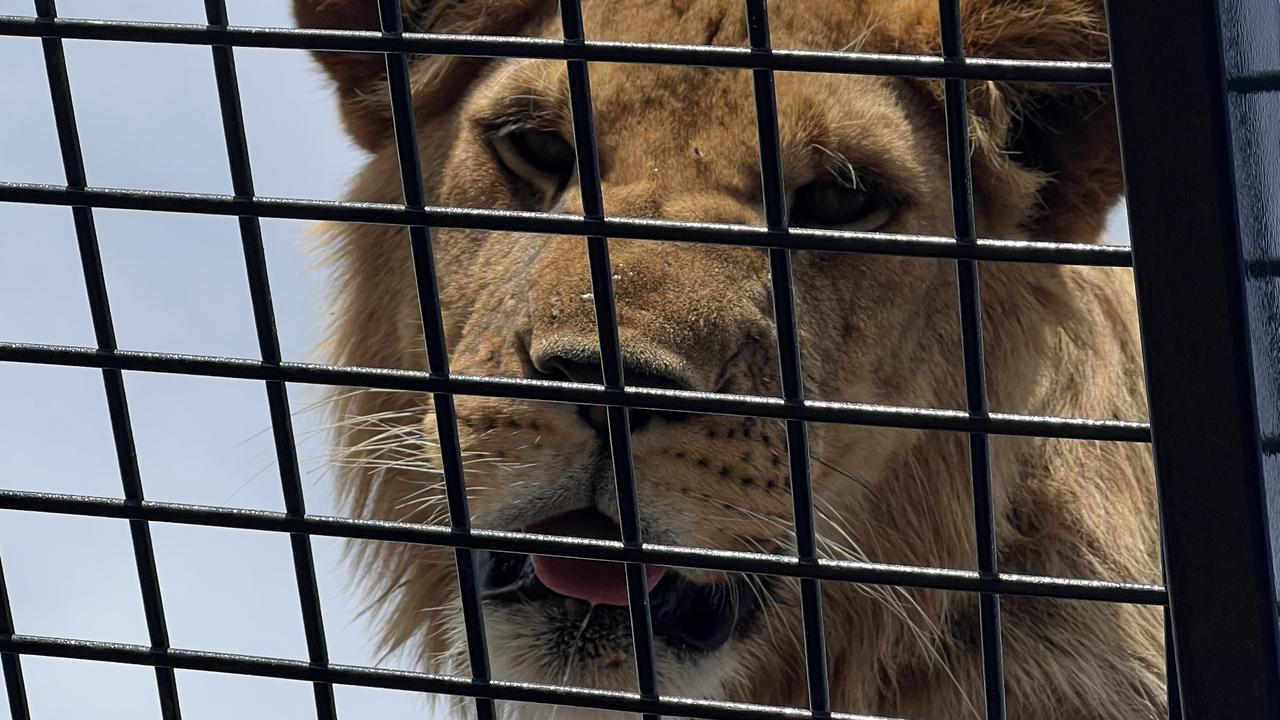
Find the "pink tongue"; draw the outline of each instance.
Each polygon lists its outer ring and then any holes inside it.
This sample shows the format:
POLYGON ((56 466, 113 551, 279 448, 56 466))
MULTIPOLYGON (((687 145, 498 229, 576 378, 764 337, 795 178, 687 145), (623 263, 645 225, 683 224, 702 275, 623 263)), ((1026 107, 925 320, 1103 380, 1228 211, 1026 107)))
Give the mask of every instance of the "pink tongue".
MULTIPOLYGON (((628 603, 624 564, 619 563, 534 555, 532 561, 534 571, 541 582, 554 592, 596 604, 624 606, 628 603)), ((529 532, 535 533, 601 539, 618 539, 620 535, 618 527, 606 517, 593 510, 576 511, 530 527, 529 532)), ((651 591, 666 572, 666 567, 645 565, 647 590, 651 591)))

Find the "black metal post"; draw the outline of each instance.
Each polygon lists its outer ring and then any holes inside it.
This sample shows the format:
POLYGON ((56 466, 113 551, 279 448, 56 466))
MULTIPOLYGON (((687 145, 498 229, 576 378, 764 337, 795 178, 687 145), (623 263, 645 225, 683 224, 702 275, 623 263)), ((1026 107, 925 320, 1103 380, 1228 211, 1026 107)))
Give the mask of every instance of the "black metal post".
MULTIPOLYGON (((587 61, 569 60, 567 69, 576 156, 584 219, 600 221, 605 217, 602 184, 587 61)), ((607 236, 587 235, 586 242, 604 385, 608 389, 622 391, 625 386, 625 373, 607 236)), ((639 548, 642 542, 641 518, 631 442, 630 408, 610 404, 606 409, 608 436, 622 540, 629 548, 639 548)), ((652 625, 652 616, 644 564, 628 562, 624 567, 638 690, 643 699, 652 700, 658 698, 656 661, 652 625)), ((561 0, 559 5, 563 34, 567 44, 580 45, 586 41, 580 0, 561 0)), ((645 713, 642 720, 658 720, 658 714, 645 713)))
POLYGON ((1168 0, 1155 12, 1145 4, 1109 2, 1109 19, 1139 308, 1142 322, 1151 422, 1159 489, 1178 693, 1185 719, 1280 717, 1280 645, 1277 630, 1273 512, 1280 504, 1280 463, 1275 440, 1280 423, 1280 325, 1276 260, 1280 252, 1280 152, 1280 93, 1274 80, 1280 64, 1280 6, 1272 0, 1168 0))
MULTIPOLYGON (((254 197, 254 186, 233 48, 216 44, 211 48, 233 189, 237 199, 254 197)), ((282 360, 259 217, 241 215, 238 220, 259 347, 264 364, 277 364, 282 360)), ((285 505, 290 516, 300 517, 306 514, 305 498, 285 382, 268 380, 265 384, 274 443, 285 505)), ((320 596, 310 535, 292 532, 289 536, 309 661, 318 666, 328 665, 329 659, 320 596)), ((316 682, 312 686, 318 720, 337 720, 337 709, 332 683, 316 682)), ((206 14, 210 27, 227 27, 228 21, 225 0, 205 0, 206 14)))
MULTIPOLYGON (((391 97, 394 135, 399 160, 400 180, 406 207, 421 208, 426 206, 426 193, 419 151, 408 57, 402 53, 388 52, 385 57, 388 89, 391 97)), ((431 231, 428 226, 415 224, 407 227, 429 373, 434 377, 448 378, 450 372, 431 231)), ((444 478, 450 525, 454 533, 465 536, 471 529, 457 416, 452 393, 434 393, 432 403, 437 422, 437 436, 444 478)), ((454 549, 454 562, 464 620, 465 640, 472 681, 481 685, 489 683, 491 675, 483 611, 479 597, 473 552, 469 547, 459 546, 454 549)), ((378 7, 381 29, 385 37, 394 38, 403 35, 402 7, 397 0, 381 0, 378 7)), ((477 697, 474 704, 477 720, 493 720, 497 714, 493 698, 477 697)))
MULTIPOLYGON (((43 37, 42 47, 67 187, 83 189, 88 185, 62 40, 43 37)), ((74 205, 71 210, 98 352, 111 355, 118 349, 92 207, 74 205)), ((116 456, 124 495, 127 501, 138 504, 145 500, 122 371, 103 368, 102 374, 116 456)), ((159 653, 169 649, 169 637, 151 533, 146 521, 130 521, 129 528, 148 634, 153 651, 159 653)), ((155 671, 161 714, 164 720, 180 720, 181 714, 176 679, 172 668, 156 666, 155 671)), ((45 22, 57 21, 55 0, 35 0, 36 17, 45 22)))

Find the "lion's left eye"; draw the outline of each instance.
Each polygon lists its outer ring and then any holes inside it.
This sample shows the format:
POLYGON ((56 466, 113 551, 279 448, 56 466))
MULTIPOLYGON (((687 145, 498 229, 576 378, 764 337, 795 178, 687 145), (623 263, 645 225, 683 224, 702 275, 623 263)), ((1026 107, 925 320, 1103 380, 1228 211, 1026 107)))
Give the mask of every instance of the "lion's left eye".
POLYGON ((791 224, 798 226, 819 227, 829 227, 850 225, 869 220, 885 207, 881 198, 871 190, 853 187, 836 181, 816 181, 803 186, 796 192, 791 211, 791 224))
POLYGON ((559 133, 553 131, 509 125, 494 134, 494 146, 501 160, 513 173, 530 182, 541 185, 553 183, 558 191, 566 185, 574 172, 576 157, 574 147, 559 133))

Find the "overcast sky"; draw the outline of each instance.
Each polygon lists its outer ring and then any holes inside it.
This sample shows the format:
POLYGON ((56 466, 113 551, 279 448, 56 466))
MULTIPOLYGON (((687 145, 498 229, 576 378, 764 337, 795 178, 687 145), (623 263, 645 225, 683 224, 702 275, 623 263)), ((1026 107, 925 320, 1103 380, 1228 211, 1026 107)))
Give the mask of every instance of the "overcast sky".
MULTIPOLYGON (((203 47, 68 41, 65 50, 90 185, 221 193, 231 192, 209 49, 203 47)), ((98 210, 94 211, 120 347, 255 358, 257 350, 235 218, 98 210)), ((127 373, 126 382, 144 486, 149 499, 283 510, 262 383, 256 382, 127 373)), ((158 524, 151 526, 173 646, 304 659, 306 654, 287 536, 158 524)), ((126 522, 0 511, 0 542, 17 628, 21 633, 147 644, 126 522)), ((96 370, 0 364, 0 487, 113 496, 121 493, 100 375, 96 370)), ((362 156, 343 137, 326 86, 304 52, 236 49, 256 190, 263 195, 335 199, 362 156)), ((69 209, 0 203, 0 340, 94 345, 69 209)), ((150 668, 23 657, 33 717, 40 719, 141 720, 160 717, 150 668)), ((39 40, 0 36, 6 107, 0 113, 0 180, 64 184, 39 40)), ((285 359, 312 360, 323 275, 310 268, 299 222, 262 221, 285 359)), ((315 717, 307 684, 193 672, 177 673, 184 718, 288 720, 315 717)), ((331 657, 336 663, 371 664, 376 660, 331 539, 314 539, 331 657)), ((201 0, 59 0, 62 16, 204 23, 201 0)), ((423 718, 423 698, 408 693, 338 687, 339 712, 343 718, 423 718)), ((296 420, 311 512, 335 512, 320 464, 324 451, 316 412, 300 412, 296 420)), ((286 0, 227 0, 232 24, 289 25, 286 0)), ((315 388, 291 386, 291 401, 299 411, 317 398, 315 388)), ((0 0, 0 14, 32 15, 29 1, 0 0)), ((1121 215, 1112 231, 1125 238, 1121 215)))
MULTIPOLYGON (((209 49, 202 47, 68 41, 66 51, 89 183, 103 186, 227 193, 231 190, 209 49)), ((235 218, 97 210, 96 219, 119 344, 125 348, 254 357, 258 356, 235 218)), ((129 373, 126 381, 144 486, 150 499, 283 510, 269 432, 264 388, 257 382, 129 373)), ((300 658, 307 656, 286 535, 154 524, 152 528, 172 643, 178 647, 300 658)), ((139 643, 148 642, 125 521, 0 512, 0 542, 17 628, 23 633, 139 643)), ((93 370, 2 364, 1 368, 0 487, 121 496, 100 373, 93 370)), ((237 60, 257 191, 265 195, 336 199, 361 156, 342 136, 326 86, 304 52, 237 49, 237 60)), ((0 204, 0 340, 87 345, 94 343, 69 209, 0 204)), ((23 657, 32 713, 38 719, 144 720, 160 717, 151 669, 75 661, 23 657)), ((64 184, 39 40, 0 37, 0 58, 6 97, 0 116, 0 180, 64 184)), ((311 689, 303 683, 190 672, 177 673, 184 718, 289 720, 315 717, 311 689)), ((267 220, 263 224, 283 351, 288 359, 308 359, 316 331, 315 298, 324 278, 309 269, 299 222, 267 220)), ((375 660, 337 560, 337 541, 314 539, 331 655, 335 662, 369 664, 375 660)), ((204 23, 201 0, 59 0, 62 16, 204 23)), ((336 691, 342 718, 422 718, 422 698, 405 693, 339 687, 336 691)), ((289 25, 286 0, 230 0, 229 16, 235 24, 289 25)), ((316 468, 324 446, 312 440, 301 445, 310 511, 333 513, 327 485, 316 468)), ((316 397, 314 388, 291 386, 291 401, 299 410, 316 397)), ((30 15, 31 2, 0 0, 0 13, 30 15)), ((301 436, 313 431, 319 419, 313 412, 295 420, 301 436)))

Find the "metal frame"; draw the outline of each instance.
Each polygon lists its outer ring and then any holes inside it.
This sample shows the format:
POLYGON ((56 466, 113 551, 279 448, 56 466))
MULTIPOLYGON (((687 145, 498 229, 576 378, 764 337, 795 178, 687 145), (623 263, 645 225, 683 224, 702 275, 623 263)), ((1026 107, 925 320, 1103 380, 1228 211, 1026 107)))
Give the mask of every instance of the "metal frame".
POLYGON ((1280 643, 1277 636, 1276 552, 1280 501, 1280 451, 1275 442, 1280 423, 1280 318, 1277 314, 1280 215, 1273 203, 1280 194, 1280 122, 1280 95, 1273 84, 1280 65, 1280 5, 1266 0, 1169 0, 1157 15, 1126 3, 1111 3, 1109 20, 1137 287, 1160 500, 1176 685, 1184 718, 1280 718, 1280 643), (1269 107, 1270 117, 1249 113, 1269 107))
MULTIPOLYGON (((987 719, 1005 717, 999 596, 1020 595, 1165 606, 1170 646, 1172 714, 1182 717, 1280 717, 1275 570, 1268 511, 1280 505, 1280 436, 1278 326, 1274 316, 1280 212, 1262 200, 1280 186, 1280 159, 1257 152, 1257 104, 1280 107, 1280 51, 1258 41, 1280 27, 1280 7, 1265 0, 1173 1, 1162 6, 1159 25, 1138 7, 1110 7, 1114 64, 970 59, 963 56, 958 0, 940 0, 943 54, 935 57, 771 49, 766 0, 747 0, 749 49, 592 41, 583 35, 580 0, 560 0, 562 40, 404 33, 398 0, 380 0, 380 32, 229 27, 223 0, 206 0, 207 26, 58 19, 53 0, 36 0, 37 17, 0 17, 0 35, 41 37, 67 180, 66 186, 0 183, 0 201, 71 206, 96 334, 96 348, 0 343, 0 361, 98 368, 103 374, 125 499, 0 490, 0 509, 128 519, 144 602, 150 646, 17 635, 0 566, 0 660, 13 719, 29 719, 20 656, 68 657, 152 666, 165 720, 180 718, 174 669, 193 669, 312 681, 318 718, 335 719, 333 683, 472 696, 480 720, 495 717, 495 700, 549 703, 660 715, 734 719, 861 717, 831 712, 819 584, 836 580, 978 593, 987 719), (954 231, 946 238, 788 228, 772 73, 782 71, 903 75, 944 80, 954 231), (605 217, 590 99, 590 61, 733 67, 752 70, 765 206, 765 227, 605 217), (965 81, 996 80, 1106 84, 1115 73, 1135 249, 978 238, 974 229, 965 81), (978 275, 979 260, 1135 267, 1154 425, 1110 419, 1050 418, 989 411, 986 399, 978 275), (791 250, 818 250, 955 259, 967 404, 965 411, 822 401, 804 397, 791 279, 791 250), (582 216, 430 206, 419 165, 406 52, 559 59, 568 63, 571 105, 584 210, 582 216), (756 246, 768 248, 783 392, 778 398, 633 388, 625 384, 611 281, 607 237, 756 246), (1169 587, 1001 573, 996 555, 988 437, 994 434, 1155 443, 1169 587), (449 372, 431 248, 433 226, 583 235, 590 265, 604 379, 602 385, 470 377, 449 372), (401 205, 269 198, 255 195, 236 78, 234 46, 385 53, 405 203, 401 205), (978 568, 972 571, 822 559, 817 555, 806 427, 809 421, 954 431, 968 434, 978 568), (232 196, 91 188, 85 177, 62 47, 65 38, 210 45, 234 189, 232 196), (426 373, 286 362, 280 355, 258 222, 264 217, 379 223, 408 227, 428 360, 426 373), (797 550, 795 557, 656 545, 641 537, 629 429, 631 409, 676 410, 785 420, 797 550), (238 216, 262 360, 135 352, 117 348, 94 230, 93 207, 238 216), (606 405, 623 540, 583 540, 471 529, 452 396, 473 395, 606 405), (644 569, 649 563, 800 577, 809 703, 807 708, 783 708, 658 696, 644 569), (621 693, 493 680, 471 558, 475 550, 534 552, 625 562, 639 693, 621 693), (437 413, 450 521, 447 527, 314 516, 305 510, 286 395, 287 383, 345 385, 431 392, 437 413), (160 372, 260 380, 267 392, 286 510, 279 513, 147 501, 134 457, 122 371, 160 372), (311 535, 453 547, 466 625, 471 675, 458 678, 329 663, 310 543, 311 535), (152 521, 289 533, 309 653, 305 662, 177 649, 169 645, 149 529, 152 521), (1219 20, 1250 17, 1221 31, 1219 20)), ((1264 139, 1280 137, 1263 123, 1264 139)))

